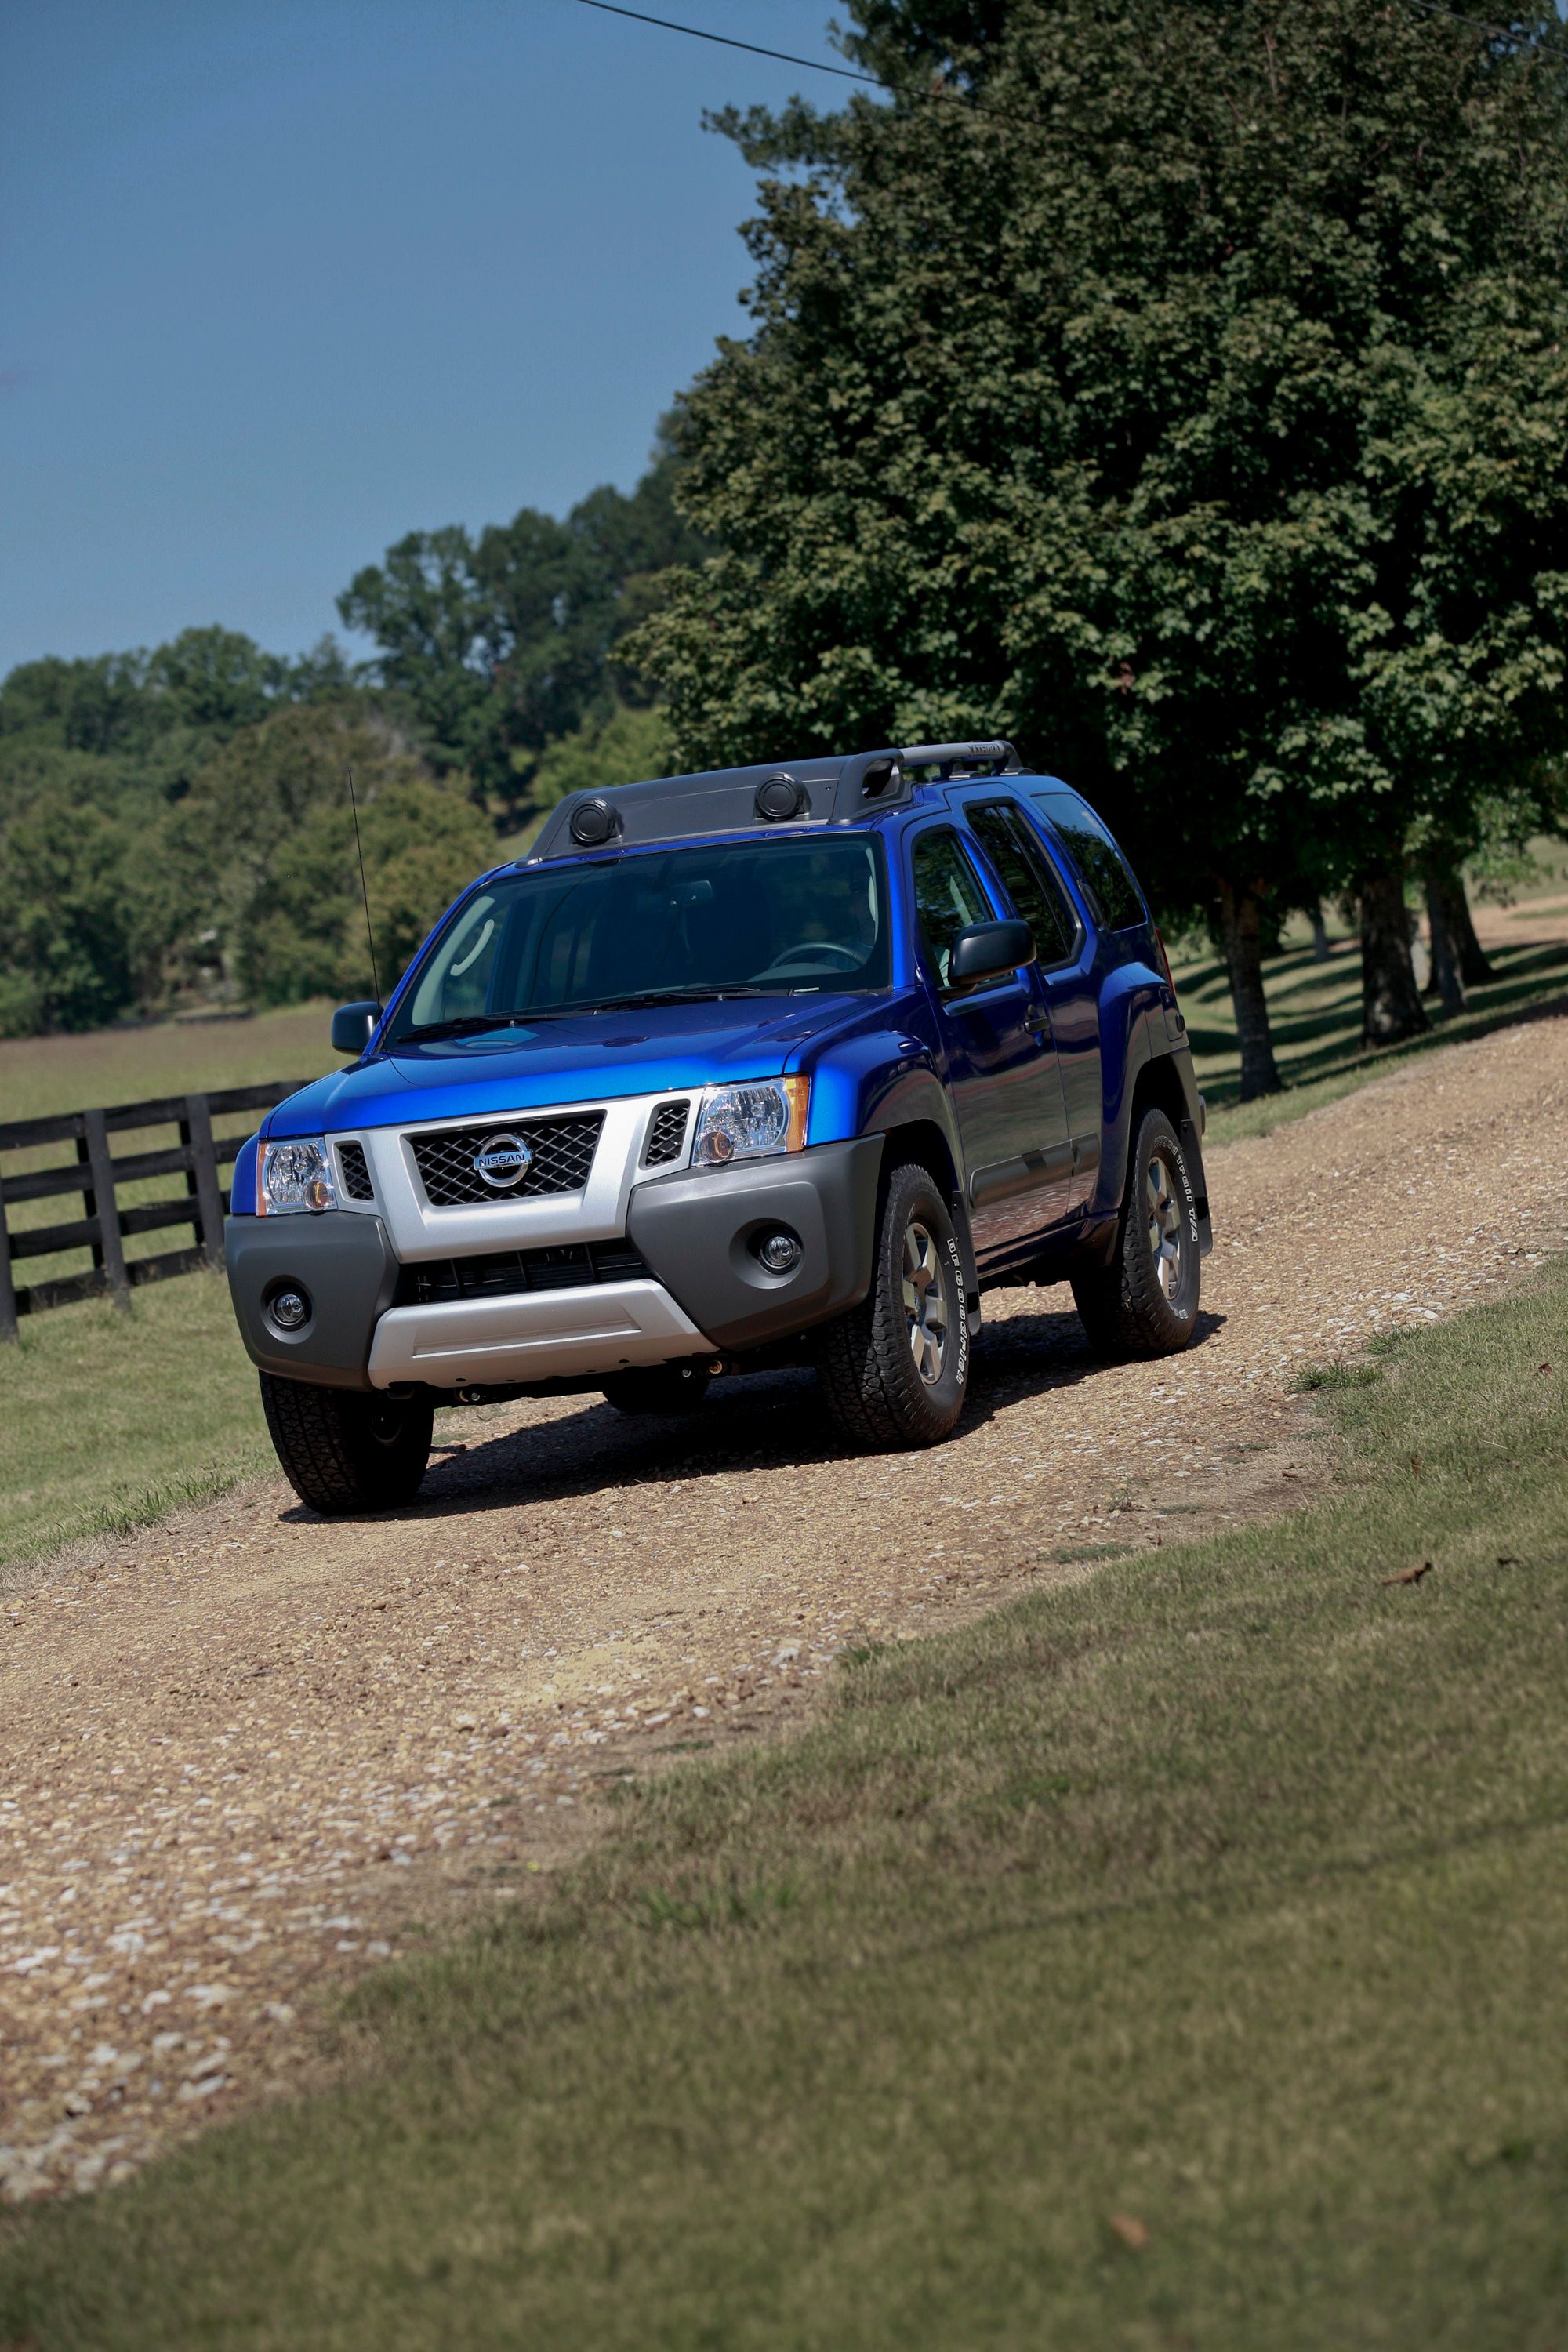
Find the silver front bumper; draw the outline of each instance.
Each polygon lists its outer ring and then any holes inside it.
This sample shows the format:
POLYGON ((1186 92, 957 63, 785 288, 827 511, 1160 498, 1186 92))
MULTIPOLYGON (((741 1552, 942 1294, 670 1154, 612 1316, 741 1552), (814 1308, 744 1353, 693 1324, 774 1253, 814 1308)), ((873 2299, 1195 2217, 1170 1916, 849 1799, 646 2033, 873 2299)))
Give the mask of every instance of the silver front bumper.
POLYGON ((368 1364, 368 1379, 376 1389, 416 1381, 439 1387, 506 1383, 609 1373, 636 1366, 655 1365, 705 1351, 710 1345, 661 1285, 648 1278, 555 1290, 390 1308, 376 1322, 368 1364))

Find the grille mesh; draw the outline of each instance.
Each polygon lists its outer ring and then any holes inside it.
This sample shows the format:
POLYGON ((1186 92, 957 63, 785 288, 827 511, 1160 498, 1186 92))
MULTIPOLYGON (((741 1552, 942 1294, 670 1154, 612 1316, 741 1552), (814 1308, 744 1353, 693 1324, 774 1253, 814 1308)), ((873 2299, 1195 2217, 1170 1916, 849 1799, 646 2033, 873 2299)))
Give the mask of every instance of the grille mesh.
POLYGON ((644 1157, 644 1164, 651 1166, 668 1163, 679 1159, 684 1144, 689 1113, 688 1104, 683 1101, 671 1101, 658 1105, 651 1118, 644 1157))
POLYGON ((534 1291, 583 1287, 600 1283, 647 1278, 648 1268, 628 1242, 625 1238, 583 1244, 565 1244, 500 1252, 406 1265, 399 1276, 395 1304, 426 1305, 534 1291))
POLYGON ((344 1194, 351 1199, 363 1202, 374 1200, 374 1192, 363 1145, 355 1141, 340 1143, 337 1149, 344 1194))
POLYGON ((585 1114, 537 1121, 494 1119, 487 1124, 414 1135, 408 1138, 427 1198, 433 1207, 500 1202, 580 1190, 587 1181, 604 1120, 603 1109, 585 1114), (532 1162, 520 1183, 499 1191, 484 1183, 472 1165, 474 1158, 491 1139, 502 1134, 519 1136, 533 1153, 532 1162))

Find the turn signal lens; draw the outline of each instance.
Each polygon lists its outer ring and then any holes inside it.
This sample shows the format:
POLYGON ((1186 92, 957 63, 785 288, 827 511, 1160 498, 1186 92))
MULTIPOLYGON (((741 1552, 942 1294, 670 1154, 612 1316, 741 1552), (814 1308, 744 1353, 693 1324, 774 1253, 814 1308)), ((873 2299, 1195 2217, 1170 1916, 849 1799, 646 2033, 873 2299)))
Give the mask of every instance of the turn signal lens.
POLYGON ((708 1089, 701 1101, 692 1154, 693 1167, 724 1166, 735 1160, 800 1150, 805 1147, 810 1080, 799 1075, 773 1080, 708 1089))

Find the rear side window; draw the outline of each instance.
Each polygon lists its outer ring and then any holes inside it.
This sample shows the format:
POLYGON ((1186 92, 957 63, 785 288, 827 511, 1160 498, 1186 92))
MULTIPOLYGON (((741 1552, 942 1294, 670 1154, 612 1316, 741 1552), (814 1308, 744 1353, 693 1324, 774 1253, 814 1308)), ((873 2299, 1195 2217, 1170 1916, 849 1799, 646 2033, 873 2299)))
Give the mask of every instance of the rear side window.
POLYGON ((1077 796, 1065 792, 1032 793, 1032 800, 1066 844, 1074 859, 1098 919, 1105 929, 1119 930, 1146 924, 1149 917, 1130 869, 1108 830, 1077 796))
POLYGON ((912 862, 918 923, 926 954, 941 987, 948 986, 951 948, 959 932, 971 925, 996 919, 976 870, 954 833, 944 829, 922 833, 913 845, 912 862))
POLYGON ((1030 836, 1029 827, 1013 803, 998 803, 967 809, 968 821, 995 868, 1016 911, 1032 928, 1040 965, 1048 966, 1067 961, 1081 930, 1044 852, 1030 836))

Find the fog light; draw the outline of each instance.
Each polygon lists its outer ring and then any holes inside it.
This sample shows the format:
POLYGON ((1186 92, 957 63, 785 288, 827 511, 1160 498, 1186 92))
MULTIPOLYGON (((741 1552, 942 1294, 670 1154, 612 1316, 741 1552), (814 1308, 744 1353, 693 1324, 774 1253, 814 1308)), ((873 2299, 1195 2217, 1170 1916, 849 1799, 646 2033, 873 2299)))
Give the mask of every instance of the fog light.
POLYGON ((802 1254, 802 1245, 795 1234, 782 1230, 767 1235, 760 1244, 758 1253, 761 1263, 768 1271, 782 1274, 788 1273, 799 1263, 802 1254))
POLYGON ((284 1288, 272 1298, 270 1310, 273 1319, 279 1328, 288 1330, 299 1329, 309 1318, 310 1309, 308 1298, 302 1291, 293 1288, 284 1288))

